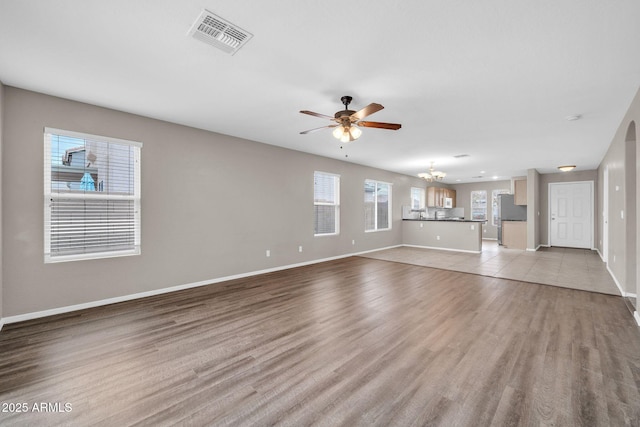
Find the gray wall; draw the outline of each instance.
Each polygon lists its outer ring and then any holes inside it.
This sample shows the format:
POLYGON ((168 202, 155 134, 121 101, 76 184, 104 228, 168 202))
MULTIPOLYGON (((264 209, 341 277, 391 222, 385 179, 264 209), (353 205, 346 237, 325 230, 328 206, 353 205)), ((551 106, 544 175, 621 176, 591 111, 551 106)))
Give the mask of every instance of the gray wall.
POLYGON ((0 81, 0 328, 2 327, 3 307, 3 241, 2 237, 3 223, 3 218, 2 214, 3 210, 2 198, 3 167, 2 169, 3 159, 2 153, 3 151, 4 119, 4 101, 5 97, 4 90, 4 85, 0 81))
POLYGON ((3 316, 7 317, 149 291, 401 244, 401 205, 410 204, 410 186, 425 187, 424 181, 416 178, 195 129, 14 88, 6 86, 4 94, 3 171, 4 231, 3 316), (143 142, 142 155, 142 254, 138 256, 49 264, 43 263, 43 130, 45 126, 143 142), (341 231, 339 236, 313 237, 313 174, 315 170, 341 174, 341 231), (393 222, 391 231, 364 233, 364 179, 374 179, 393 183, 393 222), (264 256, 267 249, 271 250, 271 257, 264 256))
POLYGON ((540 175, 537 170, 529 168, 527 178, 527 250, 537 250, 540 244, 540 220, 541 216, 540 207, 540 175))
POLYGON ((497 239, 497 226, 491 225, 491 204, 492 190, 501 189, 511 190, 511 183, 508 181, 488 181, 475 183, 457 184, 450 186, 456 190, 456 206, 464 208, 464 210, 466 219, 471 219, 471 191, 486 190, 488 199, 488 221, 483 227, 482 237, 488 239, 497 239))
MULTIPOLYGON (((602 203, 608 203, 609 215, 609 241, 608 266, 617 281, 627 293, 637 294, 636 286, 628 281, 627 276, 629 271, 636 271, 635 283, 638 282, 637 273, 638 263, 637 256, 628 253, 628 239, 635 239, 636 235, 630 236, 630 230, 634 230, 627 222, 636 221, 636 231, 638 227, 638 218, 631 218, 627 215, 621 218, 620 212, 629 213, 628 207, 638 205, 638 185, 636 172, 636 192, 630 191, 626 188, 630 185, 627 175, 633 172, 629 169, 638 167, 638 161, 624 161, 628 151, 626 142, 630 126, 635 128, 634 134, 638 136, 638 123, 640 123, 640 91, 638 91, 614 136, 608 150, 598 168, 598 198, 602 201, 599 205, 597 215, 598 223, 598 236, 602 236, 603 225, 602 208, 602 203), (609 170, 609 201, 603 200, 603 186, 605 169, 609 170)), ((602 239, 598 237, 597 246, 602 254, 603 248, 602 239)), ((636 138, 635 145, 639 144, 636 138)))

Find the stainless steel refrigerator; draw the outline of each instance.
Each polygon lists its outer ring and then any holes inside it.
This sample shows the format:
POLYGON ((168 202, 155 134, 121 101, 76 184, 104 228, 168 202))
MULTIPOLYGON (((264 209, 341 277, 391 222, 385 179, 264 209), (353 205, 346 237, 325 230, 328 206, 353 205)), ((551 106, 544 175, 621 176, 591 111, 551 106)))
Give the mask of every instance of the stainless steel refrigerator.
POLYGON ((498 210, 498 243, 502 246, 502 221, 527 221, 527 205, 514 205, 514 194, 500 194, 497 196, 498 210))

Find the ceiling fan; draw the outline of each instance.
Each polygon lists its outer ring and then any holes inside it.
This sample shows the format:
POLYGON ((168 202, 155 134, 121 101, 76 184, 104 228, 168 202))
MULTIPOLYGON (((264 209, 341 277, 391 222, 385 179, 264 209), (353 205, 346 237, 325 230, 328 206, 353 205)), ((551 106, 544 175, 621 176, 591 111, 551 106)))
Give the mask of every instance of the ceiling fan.
POLYGON ((397 130, 401 128, 401 124, 364 121, 362 119, 384 108, 381 104, 372 103, 358 111, 349 110, 348 107, 352 100, 352 96, 344 96, 340 98, 346 109, 334 113, 334 117, 305 110, 300 111, 300 113, 306 114, 322 118, 326 118, 337 123, 321 127, 300 132, 302 134, 306 134, 329 128, 335 128, 332 135, 344 143, 353 141, 360 137, 362 131, 357 127, 367 127, 393 130, 397 130))

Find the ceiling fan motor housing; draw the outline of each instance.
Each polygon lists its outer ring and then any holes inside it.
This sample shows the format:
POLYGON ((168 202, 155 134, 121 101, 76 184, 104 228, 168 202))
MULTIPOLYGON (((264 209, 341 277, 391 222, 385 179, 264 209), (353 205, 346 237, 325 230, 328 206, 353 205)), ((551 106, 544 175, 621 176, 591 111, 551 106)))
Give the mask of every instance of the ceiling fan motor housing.
POLYGON ((345 109, 346 110, 339 111, 335 113, 334 117, 337 119, 348 119, 351 115, 355 113, 356 111, 345 109))

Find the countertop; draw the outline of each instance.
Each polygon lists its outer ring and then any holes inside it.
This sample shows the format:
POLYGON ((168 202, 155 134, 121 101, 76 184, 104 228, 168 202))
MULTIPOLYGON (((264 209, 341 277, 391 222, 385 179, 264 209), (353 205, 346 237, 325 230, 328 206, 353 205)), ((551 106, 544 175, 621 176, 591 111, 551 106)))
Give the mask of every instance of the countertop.
POLYGON ((488 221, 484 220, 460 219, 452 219, 448 218, 440 219, 427 218, 425 219, 403 219, 403 221, 423 221, 444 222, 464 222, 485 223, 488 221))

